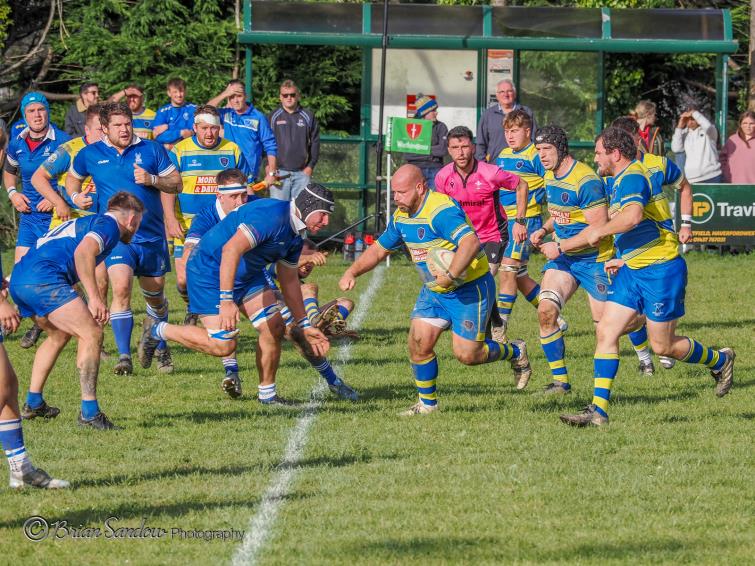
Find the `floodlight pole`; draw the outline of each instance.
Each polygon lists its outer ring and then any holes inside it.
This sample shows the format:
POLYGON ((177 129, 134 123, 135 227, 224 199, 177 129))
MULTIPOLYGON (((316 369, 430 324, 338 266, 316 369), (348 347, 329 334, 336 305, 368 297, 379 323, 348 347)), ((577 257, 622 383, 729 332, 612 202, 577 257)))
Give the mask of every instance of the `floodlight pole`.
MULTIPOLYGON (((382 163, 384 148, 383 134, 385 86, 386 65, 388 41, 388 0, 383 0, 383 22, 381 56, 380 85, 379 108, 379 121, 377 145, 376 166, 376 182, 375 205, 376 209, 375 220, 375 233, 379 234, 381 226, 381 216, 380 212, 383 174, 382 163)), ((386 210, 386 214, 390 211, 390 206, 386 210)))

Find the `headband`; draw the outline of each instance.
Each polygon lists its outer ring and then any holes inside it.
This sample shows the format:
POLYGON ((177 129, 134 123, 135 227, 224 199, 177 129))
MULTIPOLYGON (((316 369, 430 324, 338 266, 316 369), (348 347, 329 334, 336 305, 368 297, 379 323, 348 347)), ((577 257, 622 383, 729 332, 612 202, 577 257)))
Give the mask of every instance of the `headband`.
POLYGON ((196 115, 194 119, 195 123, 198 122, 203 122, 210 125, 219 127, 221 125, 219 117, 209 113, 201 113, 196 115))

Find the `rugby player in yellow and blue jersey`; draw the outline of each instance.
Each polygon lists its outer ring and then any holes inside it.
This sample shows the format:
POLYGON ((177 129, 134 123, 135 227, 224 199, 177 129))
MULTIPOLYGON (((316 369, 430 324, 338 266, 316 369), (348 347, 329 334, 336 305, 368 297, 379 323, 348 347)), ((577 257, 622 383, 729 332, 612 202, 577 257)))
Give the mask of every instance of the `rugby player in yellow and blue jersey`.
MULTIPOLYGON (((546 171, 541 162, 535 146, 531 141, 532 119, 528 113, 520 108, 506 114, 503 123, 504 133, 508 146, 501 151, 495 163, 502 169, 516 174, 528 184, 529 192, 526 212, 524 220, 527 233, 531 234, 542 227, 542 216, 545 200, 544 178, 546 171)), ((517 216, 515 194, 509 191, 500 190, 500 203, 504 206, 508 222, 508 243, 504 251, 499 272, 499 289, 497 301, 498 311, 503 322, 504 340, 507 323, 517 297, 517 288, 524 296, 536 309, 539 302, 540 285, 528 274, 527 266, 531 250, 531 242, 517 243, 513 237, 513 227, 517 216)), ((559 326, 564 333, 569 326, 559 314, 559 326)), ((497 329, 493 328, 494 336, 497 329)))
POLYGON ((523 340, 502 345, 485 337, 485 329, 495 303, 495 281, 489 271, 488 261, 470 221, 460 207, 451 197, 429 190, 418 167, 407 163, 398 169, 391 183, 397 209, 386 230, 343 275, 339 283, 342 291, 354 289, 357 277, 373 269, 392 252, 407 247, 424 283, 413 309, 409 334, 409 353, 419 397, 419 401, 401 415, 406 416, 431 413, 437 409, 436 385, 438 365, 434 347, 442 332, 451 326, 454 356, 463 364, 474 365, 506 360, 510 361, 517 381, 531 370, 523 340), (426 263, 430 249, 451 249, 455 254, 445 274, 433 276, 426 263))
POLYGON ((574 159, 568 152, 568 140, 563 128, 551 125, 539 129, 535 138, 536 148, 546 172, 544 179, 550 217, 544 226, 531 234, 531 242, 540 249, 549 261, 545 264, 538 308, 541 343, 550 367, 553 379, 544 389, 547 394, 567 394, 571 387, 565 360, 565 345, 558 319, 561 309, 581 285, 587 293, 593 320, 600 321, 609 286, 609 281, 602 264, 612 256, 611 240, 607 239, 596 246, 588 244, 580 233, 589 225, 606 223, 607 219, 607 198, 604 183, 589 166, 574 159), (555 233, 555 241, 543 244, 543 239, 547 233, 555 233))
POLYGON ((563 422, 576 426, 598 426, 609 423, 607 411, 613 382, 619 367, 618 343, 627 326, 639 315, 645 315, 651 346, 656 353, 689 363, 702 364, 709 368, 716 382, 716 395, 720 397, 728 393, 732 385, 735 354, 731 348, 715 349, 705 346, 691 338, 676 335, 676 324, 685 312, 684 304, 687 275, 686 261, 678 254, 678 240, 672 224, 667 198, 655 198, 647 169, 636 160, 636 145, 630 134, 622 129, 609 127, 596 139, 595 158, 601 175, 613 177, 609 188, 610 222, 585 229, 584 237, 593 245, 613 234, 618 259, 606 263, 606 268, 615 274, 603 314, 597 328, 597 342, 594 360, 594 391, 592 403, 580 413, 560 416, 563 422))
MULTIPOLYGON (((195 135, 182 140, 175 145, 169 154, 172 162, 180 173, 182 182, 182 191, 177 195, 163 193, 161 196, 168 235, 173 238, 177 288, 184 301, 188 303, 186 276, 186 262, 183 258, 184 246, 184 236, 190 225, 193 217, 204 208, 215 204, 217 192, 216 174, 224 170, 234 168, 246 170, 246 163, 239 147, 233 142, 220 137, 220 114, 214 106, 202 105, 195 110, 193 128, 195 135)), ((196 317, 187 312, 185 323, 196 323, 196 317)))
POLYGON ((154 139, 152 128, 157 113, 153 110, 145 107, 144 102, 144 88, 135 83, 131 83, 122 90, 111 96, 107 102, 119 102, 124 96, 133 116, 133 133, 143 139, 154 139))

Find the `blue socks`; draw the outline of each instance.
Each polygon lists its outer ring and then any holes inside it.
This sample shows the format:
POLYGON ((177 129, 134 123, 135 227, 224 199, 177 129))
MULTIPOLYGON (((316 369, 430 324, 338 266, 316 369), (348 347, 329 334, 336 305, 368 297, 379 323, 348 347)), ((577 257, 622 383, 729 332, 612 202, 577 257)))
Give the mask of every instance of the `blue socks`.
POLYGON ((93 400, 81 400, 81 411, 83 419, 90 420, 96 416, 100 411, 97 399, 93 400))
POLYGON ((326 381, 329 385, 334 385, 338 379, 338 377, 332 367, 332 366, 328 360, 322 357, 322 361, 319 365, 311 364, 320 374, 326 381))
POLYGON ((41 392, 37 392, 27 391, 26 403, 30 408, 35 409, 39 407, 44 403, 43 396, 41 392))
POLYGON ((120 355, 131 355, 130 347, 131 337, 134 325, 133 314, 131 310, 111 313, 111 324, 113 331, 115 342, 120 355))

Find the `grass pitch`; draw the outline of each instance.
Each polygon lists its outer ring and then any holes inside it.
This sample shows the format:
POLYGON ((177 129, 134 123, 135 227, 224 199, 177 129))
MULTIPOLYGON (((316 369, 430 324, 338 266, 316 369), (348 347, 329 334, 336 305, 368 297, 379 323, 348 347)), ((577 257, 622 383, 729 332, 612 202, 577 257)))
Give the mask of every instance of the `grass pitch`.
MULTIPOLYGON (((278 513, 257 562, 264 564, 324 563, 569 563, 592 564, 646 563, 745 564, 755 557, 753 463, 755 284, 750 257, 714 257, 695 254, 687 257, 690 269, 686 315, 679 328, 706 344, 736 348, 735 385, 728 397, 716 399, 707 370, 680 363, 668 372, 658 367, 655 378, 640 378, 635 355, 625 338, 607 429, 574 430, 558 422, 559 412, 578 410, 591 400, 594 335, 584 294, 580 291, 568 306, 567 360, 575 391, 564 399, 547 399, 538 393, 550 376, 538 341, 535 310, 519 296, 509 335, 526 339, 535 373, 527 390, 516 393, 508 363, 465 368, 451 357, 449 335, 440 340, 439 412, 426 417, 400 418, 396 413, 414 403, 415 394, 405 345, 409 313, 420 284, 413 268, 400 260, 390 267, 341 375, 364 396, 358 404, 327 398, 315 415, 289 492, 277 502, 278 513)), ((252 352, 254 332, 245 322, 240 355, 245 396, 231 401, 220 391, 221 362, 174 346, 175 374, 166 376, 139 369, 132 378, 112 375, 113 359, 102 364, 99 391, 102 408, 124 431, 105 433, 77 429, 78 389, 74 371, 74 344, 69 345, 45 389, 46 400, 62 409, 55 421, 25 423, 26 444, 36 464, 74 483, 73 490, 58 492, 0 490, 0 553, 6 563, 195 564, 230 563, 241 542, 208 541, 170 536, 170 530, 246 530, 278 469, 303 408, 271 409, 257 404, 252 352), (75 538, 59 529, 59 540, 28 541, 21 527, 32 514, 68 524, 84 536, 101 529, 100 538, 75 538), (157 539, 106 539, 105 521, 113 527, 165 528, 169 533, 157 539)), ((278 379, 281 394, 305 402, 319 377, 287 346, 278 379)), ((20 332, 5 341, 25 393, 34 353, 18 347, 20 332)), ((334 257, 331 265, 315 273, 324 301, 334 296, 343 265, 334 257)), ((171 294, 171 319, 182 319, 181 299, 171 294)), ((367 274, 350 295, 356 299, 370 284, 367 274)), ((134 312, 139 323, 144 315, 142 299, 135 296, 134 312)), ((107 332, 106 347, 113 353, 112 333, 107 332)))

